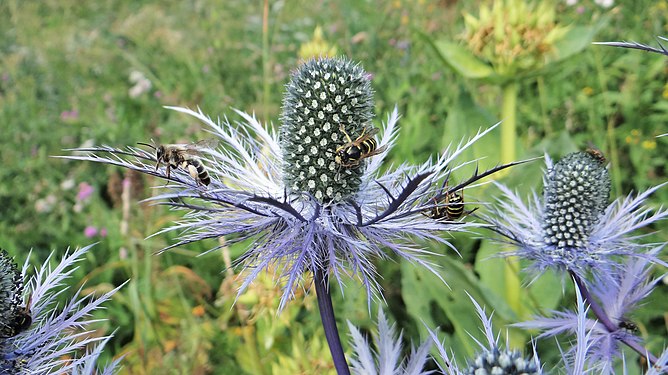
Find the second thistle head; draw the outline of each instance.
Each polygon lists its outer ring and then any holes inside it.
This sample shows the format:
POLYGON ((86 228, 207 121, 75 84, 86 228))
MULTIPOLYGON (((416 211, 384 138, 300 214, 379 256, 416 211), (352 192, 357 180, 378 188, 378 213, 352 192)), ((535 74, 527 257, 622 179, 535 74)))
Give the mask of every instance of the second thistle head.
POLYGON ((545 205, 543 223, 544 239, 547 245, 559 250, 583 248, 594 226, 606 209, 609 200, 611 181, 604 162, 591 153, 585 152, 578 152, 567 155, 554 165, 548 172, 546 176, 544 195, 545 205))
POLYGON ((367 74, 360 66, 342 58, 323 58, 306 61, 296 70, 287 86, 287 91, 283 99, 282 126, 282 140, 281 144, 284 162, 284 177, 287 188, 295 192, 306 191, 322 202, 339 201, 357 193, 364 168, 357 161, 337 162, 337 157, 348 157, 348 148, 354 142, 359 142, 358 149, 350 152, 365 151, 360 147, 368 147, 371 143, 361 143, 363 139, 375 143, 372 136, 375 131, 371 123, 374 108, 373 94, 367 74))

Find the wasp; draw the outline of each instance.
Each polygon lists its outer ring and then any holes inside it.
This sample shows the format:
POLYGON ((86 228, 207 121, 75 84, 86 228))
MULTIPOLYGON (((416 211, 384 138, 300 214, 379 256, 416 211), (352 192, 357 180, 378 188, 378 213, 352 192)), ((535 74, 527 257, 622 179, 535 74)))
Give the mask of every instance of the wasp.
POLYGON ((188 172, 195 180, 198 185, 209 185, 211 181, 207 171, 199 157, 201 150, 206 149, 214 148, 218 142, 214 139, 209 139, 189 144, 164 144, 157 147, 144 143, 139 143, 153 148, 156 152, 157 163, 155 169, 157 171, 161 163, 166 163, 166 178, 170 177, 171 168, 180 168, 188 172))
POLYGON ((444 219, 450 221, 456 220, 475 211, 477 207, 472 210, 468 211, 465 210, 464 194, 463 190, 446 193, 440 200, 433 198, 434 206, 430 210, 423 214, 428 217, 436 220, 440 220, 444 219))
POLYGON ((30 297, 26 305, 10 311, 5 322, 0 323, 0 338, 8 338, 13 337, 26 330, 32 325, 31 303, 32 297, 30 297))
POLYGON ((379 129, 374 127, 369 130, 365 128, 360 136, 353 141, 345 131, 342 125, 339 129, 343 132, 347 139, 347 143, 337 148, 335 152, 335 162, 342 167, 347 168, 354 168, 358 167, 363 159, 368 158, 381 153, 387 148, 387 144, 378 148, 377 142, 373 136, 378 133, 379 129))

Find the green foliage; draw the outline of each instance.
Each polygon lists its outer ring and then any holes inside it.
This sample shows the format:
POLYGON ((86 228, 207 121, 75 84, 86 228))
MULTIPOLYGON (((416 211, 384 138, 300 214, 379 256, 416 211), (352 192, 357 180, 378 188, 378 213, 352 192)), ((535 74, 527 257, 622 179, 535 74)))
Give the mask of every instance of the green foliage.
MULTIPOLYGON (((152 253, 174 241, 173 234, 144 239, 180 218, 180 213, 142 203, 164 182, 101 166, 48 157, 85 144, 132 145, 152 139, 165 142, 193 141, 207 137, 198 124, 163 109, 162 105, 198 106, 212 116, 231 114, 231 107, 258 114, 259 119, 277 126, 284 84, 297 65, 299 47, 310 39, 317 24, 322 26, 325 40, 373 74, 377 122, 396 106, 402 116, 399 142, 390 155, 393 163, 420 162, 501 119, 500 89, 488 83, 500 83, 492 66, 458 47, 464 27, 462 12, 477 8, 479 2, 407 1, 268 2, 268 23, 263 25, 261 2, 199 0, 195 1, 29 2, 11 0, 0 2, 0 185, 0 244, 22 263, 33 248, 31 262, 42 262, 49 251, 100 242, 74 275, 73 280, 85 280, 90 290, 106 291, 128 279, 132 280, 108 305, 103 330, 119 329, 105 356, 125 355, 123 373, 221 374, 226 373, 332 373, 330 359, 311 297, 298 297, 280 317, 275 314, 275 285, 261 280, 233 307, 236 291, 235 274, 221 273, 227 266, 225 255, 235 260, 251 241, 220 251, 196 257, 218 243, 200 243, 156 256, 152 253), (88 198, 78 197, 87 185, 93 188, 88 198)), ((572 26, 555 45, 558 52, 547 65, 518 83, 516 130, 518 160, 547 154, 557 158, 595 143, 610 159, 615 197, 666 181, 668 137, 654 138, 667 131, 668 95, 666 60, 663 56, 588 44, 590 40, 635 40, 652 44, 653 36, 667 34, 668 2, 644 0, 603 9, 586 0, 574 8, 558 2, 555 21, 572 26)), ((390 311, 408 338, 425 339, 425 326, 438 327, 460 361, 474 352, 478 327, 467 292, 494 313, 497 328, 568 303, 559 279, 550 274, 521 289, 519 311, 505 298, 505 262, 491 257, 502 249, 491 241, 460 235, 452 240, 463 256, 457 259, 450 249, 431 249, 447 256, 433 258, 448 286, 426 270, 402 263, 383 262, 379 267, 390 311)), ((662 288, 634 318, 652 351, 661 347, 666 334, 666 291, 662 288)), ((371 324, 364 294, 353 280, 334 300, 344 339, 346 318, 361 326, 371 324)), ((502 181, 522 192, 541 191, 541 160, 511 170, 502 181)), ((463 161, 481 157, 480 169, 493 167, 501 156, 497 130, 461 157, 463 161)), ((466 202, 482 211, 498 194, 492 185, 466 190, 466 202)), ((511 341, 518 348, 526 343, 528 333, 510 329, 511 341)), ((668 189, 663 188, 649 202, 656 207, 668 200, 668 189)), ((546 346, 542 358, 555 358, 559 350, 546 346)), ((467 177, 475 165, 452 176, 457 181, 467 177)), ((668 241, 665 231, 649 238, 668 241)))

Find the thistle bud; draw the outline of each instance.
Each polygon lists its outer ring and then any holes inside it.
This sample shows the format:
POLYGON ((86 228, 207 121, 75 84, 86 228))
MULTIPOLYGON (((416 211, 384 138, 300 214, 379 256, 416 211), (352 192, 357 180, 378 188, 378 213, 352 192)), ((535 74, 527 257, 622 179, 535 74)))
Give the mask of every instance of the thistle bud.
POLYGON ((364 131, 370 129, 373 116, 373 94, 367 74, 360 66, 342 58, 321 58, 307 61, 298 68, 287 85, 287 91, 283 100, 281 140, 284 163, 283 167, 285 184, 292 192, 307 192, 322 202, 340 201, 357 193, 364 170, 364 163, 354 167, 343 167, 335 161, 336 150, 363 135, 364 131))
POLYGON ((590 153, 578 152, 567 155, 562 159, 547 173, 544 194, 545 205, 543 225, 545 243, 558 249, 575 248, 584 248, 593 228, 607 207, 610 193, 611 183, 608 171, 601 160, 590 153))
POLYGON ((523 357, 519 351, 501 350, 494 348, 490 351, 485 351, 477 356, 472 364, 470 364, 466 372, 467 375, 536 375, 541 373, 534 360, 528 360, 523 357))

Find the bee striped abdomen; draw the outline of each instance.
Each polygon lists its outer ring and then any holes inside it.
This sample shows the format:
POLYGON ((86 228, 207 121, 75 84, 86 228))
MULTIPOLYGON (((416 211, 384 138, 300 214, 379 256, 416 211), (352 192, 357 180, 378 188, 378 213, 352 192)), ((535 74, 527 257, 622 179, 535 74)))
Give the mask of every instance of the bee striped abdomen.
POLYGON ((210 177, 203 164, 198 158, 192 157, 182 162, 182 168, 188 171, 189 174, 199 183, 206 185, 210 185, 210 177))
POLYGON ((197 170, 197 176, 200 182, 204 185, 209 185, 211 181, 208 173, 202 163, 198 160, 195 161, 197 162, 195 166, 197 170))

